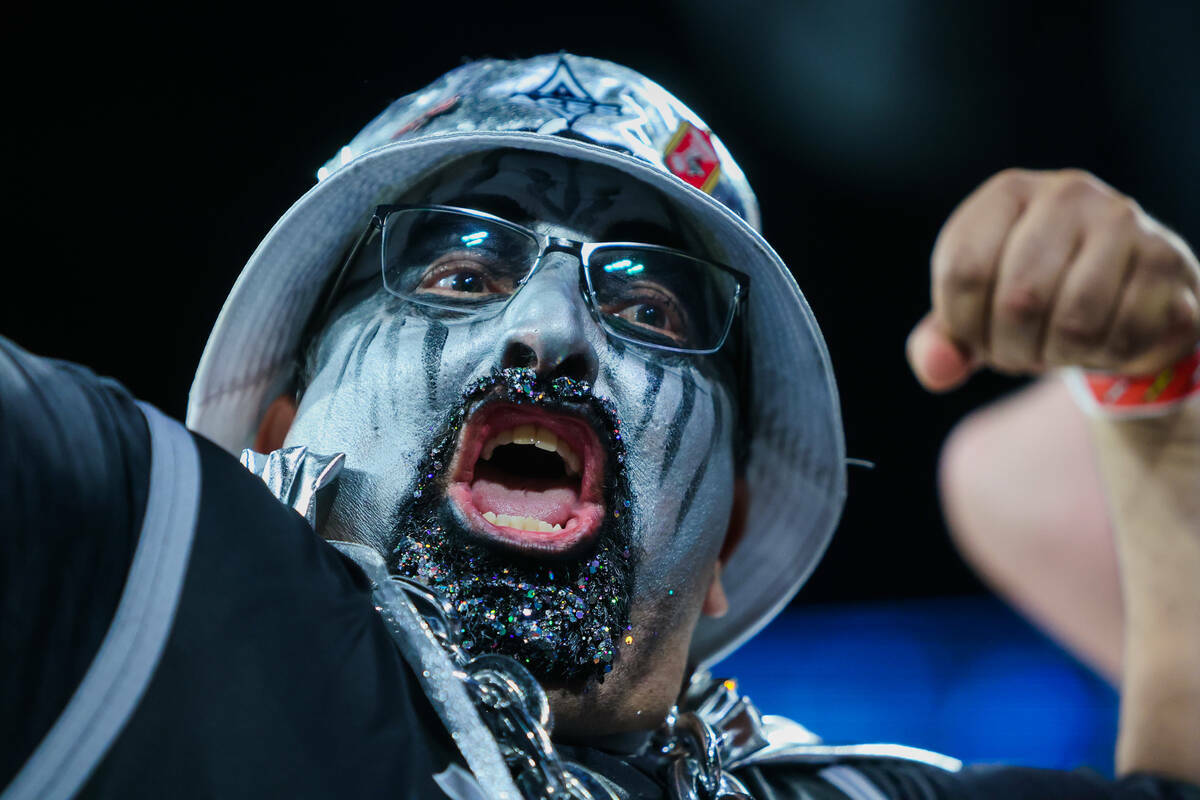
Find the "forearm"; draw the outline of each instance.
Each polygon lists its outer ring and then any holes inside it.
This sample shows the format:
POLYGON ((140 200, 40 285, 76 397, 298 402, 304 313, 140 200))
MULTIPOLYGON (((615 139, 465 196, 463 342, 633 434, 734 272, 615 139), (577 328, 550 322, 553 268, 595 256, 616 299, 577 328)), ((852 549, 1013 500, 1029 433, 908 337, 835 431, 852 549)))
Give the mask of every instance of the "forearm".
POLYGON ((943 510, 952 538, 965 558, 993 588, 1053 638, 1116 685, 1120 682, 1124 623, 1116 553, 1101 478, 1097 469, 1089 422, 1059 376, 1044 379, 966 418, 956 426, 943 448, 939 472, 939 486, 943 510))
POLYGON ((1096 421, 1092 428, 1111 513, 1122 579, 1126 624, 1120 729, 1117 750, 1117 768, 1120 773, 1153 772, 1200 783, 1200 404, 1194 401, 1170 417, 1120 422, 1096 421))

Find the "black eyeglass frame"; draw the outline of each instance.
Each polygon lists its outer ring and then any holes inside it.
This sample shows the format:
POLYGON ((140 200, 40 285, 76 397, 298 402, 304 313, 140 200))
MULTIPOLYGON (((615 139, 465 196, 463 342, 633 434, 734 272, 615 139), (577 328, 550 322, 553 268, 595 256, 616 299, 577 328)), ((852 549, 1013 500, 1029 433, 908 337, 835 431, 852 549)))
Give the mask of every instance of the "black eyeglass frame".
MULTIPOLYGON (((481 219, 529 237, 538 243, 538 253, 529 269, 511 294, 503 299, 506 306, 535 273, 548 253, 563 252, 576 256, 579 266, 581 288, 590 311, 606 333, 623 341, 653 349, 689 355, 708 355, 718 352, 727 342, 736 319, 747 312, 750 283, 750 276, 734 268, 675 248, 638 242, 584 242, 543 234, 489 213, 472 209, 434 204, 386 204, 377 206, 366 228, 349 251, 339 270, 327 286, 319 311, 313 315, 307 328, 309 333, 316 331, 329 314, 346 279, 362 248, 377 234, 383 233, 387 217, 399 211, 444 211, 481 219), (682 348, 636 338, 620 331, 606 320, 593 287, 589 270, 589 258, 603 249, 635 248, 671 254, 715 268, 732 276, 737 285, 722 333, 716 345, 707 349, 682 348)), ((439 309, 469 314, 471 309, 409 296, 396 295, 405 301, 439 309)), ((380 270, 386 269, 381 248, 380 270)))

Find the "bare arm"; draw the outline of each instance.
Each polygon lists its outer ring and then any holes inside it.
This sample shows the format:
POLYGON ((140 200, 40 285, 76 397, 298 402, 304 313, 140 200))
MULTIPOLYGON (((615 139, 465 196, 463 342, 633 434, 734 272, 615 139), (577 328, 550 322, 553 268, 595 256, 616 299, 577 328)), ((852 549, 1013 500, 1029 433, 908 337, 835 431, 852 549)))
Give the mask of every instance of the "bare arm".
POLYGON ((1125 599, 1124 671, 1117 762, 1118 772, 1148 771, 1200 782, 1200 403, 1191 402, 1170 417, 1136 421, 1096 421, 1092 428, 1111 513, 1125 599))
POLYGON ((1058 379, 1049 378, 966 419, 947 441, 942 460, 942 494, 947 520, 962 551, 991 584, 1018 608, 1121 686, 1122 709, 1116 766, 1121 773, 1152 772, 1200 782, 1200 518, 1200 405, 1194 402, 1170 419, 1114 422, 1087 421, 1058 379))
MULTIPOLYGON (((923 385, 936 392, 951 389, 982 367, 1013 374, 1040 375, 1055 367, 1076 366, 1131 375, 1154 374, 1194 350, 1200 337, 1200 266, 1185 242, 1145 214, 1136 203, 1087 173, 1008 170, 983 184, 955 210, 939 235, 932 257, 932 311, 917 325, 908 342, 910 363, 923 385)), ((1200 410, 1195 399, 1182 411, 1159 419, 1094 422, 1091 436, 1116 545, 1125 617, 1120 731, 1117 758, 1119 773, 1146 771, 1200 783, 1200 410)), ((1010 506, 1000 512, 1010 521, 1039 508, 1020 508, 1030 481, 1078 490, 1044 473, 1058 455, 1049 450, 1065 431, 1037 431, 1051 422, 1028 423, 1026 450, 997 481, 1017 491, 997 490, 1010 506)), ((962 496, 949 495, 952 521, 980 515, 962 496)), ((1034 488, 1029 498, 1054 511, 1043 488, 1034 488)), ((947 453, 947 470, 963 458, 960 447, 947 453)), ((1023 446, 1015 439, 1000 450, 1020 455, 1023 446)), ((1020 413, 999 425, 998 431, 1020 423, 1020 413)), ((1003 406, 991 413, 991 422, 1005 417, 1003 406)), ((986 432, 987 412, 974 425, 986 432)), ((1024 525, 1047 525, 1045 517, 1024 525)))
POLYGON ((941 502, 949 530, 962 555, 996 591, 1027 617, 1113 684, 1120 684, 1123 614, 1117 562, 1108 510, 1087 420, 1059 378, 1051 376, 972 414, 956 426, 943 447, 939 475, 941 502))

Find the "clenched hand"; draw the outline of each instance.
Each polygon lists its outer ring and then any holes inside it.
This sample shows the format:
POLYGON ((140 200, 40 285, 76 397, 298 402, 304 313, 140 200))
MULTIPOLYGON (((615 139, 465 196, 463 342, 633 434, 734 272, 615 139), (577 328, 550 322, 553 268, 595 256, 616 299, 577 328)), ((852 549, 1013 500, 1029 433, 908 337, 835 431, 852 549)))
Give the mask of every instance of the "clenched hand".
POLYGON ((918 379, 928 390, 943 391, 959 385, 975 370, 986 366, 1006 373, 1029 374, 1060 366, 1078 366, 1133 375, 1154 372, 1181 358, 1200 340, 1200 265, 1184 241, 1147 215, 1137 203, 1083 170, 1037 172, 1011 168, 990 178, 957 207, 940 232, 932 254, 932 311, 915 327, 908 340, 908 359, 918 379))

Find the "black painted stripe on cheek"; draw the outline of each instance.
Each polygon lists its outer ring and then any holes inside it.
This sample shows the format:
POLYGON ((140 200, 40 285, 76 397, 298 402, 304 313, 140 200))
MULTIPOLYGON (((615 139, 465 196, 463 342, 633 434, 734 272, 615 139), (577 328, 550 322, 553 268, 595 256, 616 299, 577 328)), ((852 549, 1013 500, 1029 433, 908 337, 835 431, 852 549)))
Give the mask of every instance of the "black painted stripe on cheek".
MULTIPOLYGON (((406 327, 410 319, 404 313, 397 313, 390 318, 384 337, 386 352, 390 354, 396 354, 404 352, 401 346, 402 329, 406 327)), ((398 390, 389 392, 391 400, 391 414, 395 417, 402 413, 401 404, 402 392, 398 390)), ((394 364, 390 373, 394 375, 394 364)), ((411 333, 415 337, 416 331, 411 333)))
POLYGON ((352 361, 359 352, 361 343, 367 332, 367 326, 360 327, 356 335, 353 343, 347 347, 344 361, 339 371, 335 387, 339 387, 343 385, 346 375, 349 370, 352 361))
MULTIPOLYGON (((367 326, 363 325, 358 331, 352 344, 348 345, 346 351, 344 360, 341 366, 336 380, 334 386, 335 389, 344 385, 345 378, 351 364, 359 350, 359 346, 367 332, 367 326)), ((334 404, 330 404, 326 407, 325 414, 325 419, 327 423, 330 418, 334 409, 334 404)))
POLYGON ((428 399, 431 407, 436 403, 437 380, 441 365, 441 358, 448 332, 446 326, 440 322, 432 321, 425 335, 422 350, 422 360, 427 378, 428 399))
POLYGON ((663 369, 661 365, 651 361, 646 361, 645 365, 647 385, 641 400, 641 406, 644 410, 638 426, 638 431, 644 430, 653 416, 657 404, 657 400, 660 393, 663 376, 663 369))
POLYGON ((601 369, 602 376, 605 383, 610 389, 611 393, 617 385, 616 379, 616 375, 610 364, 604 364, 601 369))
MULTIPOLYGON (((367 355, 373 343, 384 326, 385 318, 377 313, 370 321, 367 326, 367 333, 357 347, 354 369, 354 379, 357 384, 362 381, 364 366, 367 360, 367 355)), ((369 423, 376 431, 379 426, 380 412, 379 403, 370 403, 367 410, 369 423)))
POLYGON ((370 347, 383 325, 383 319, 377 316, 369 322, 366 328, 365 334, 356 347, 354 371, 356 381, 361 380, 363 366, 366 360, 366 355, 370 347))
POLYGON ((676 532, 680 529, 684 521, 706 473, 714 451, 722 437, 724 420, 721 402, 719 398, 714 398, 713 412, 714 416, 713 428, 708 452, 684 494, 675 526, 676 532))
POLYGON ((683 434, 692 413, 694 406, 696 389, 694 377, 689 369, 683 373, 682 384, 682 397, 675 416, 670 425, 666 442, 664 459, 660 472, 660 480, 664 478, 676 457, 682 441, 683 434))
POLYGON ((385 337, 388 351, 393 353, 398 352, 400 330, 404 328, 408 320, 405 315, 398 313, 389 317, 385 337))
POLYGON ((406 325, 408 321, 408 317, 402 313, 392 313, 387 319, 386 324, 383 330, 383 345, 386 349, 386 353, 396 353, 401 352, 399 348, 400 338, 400 332, 406 325))

